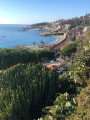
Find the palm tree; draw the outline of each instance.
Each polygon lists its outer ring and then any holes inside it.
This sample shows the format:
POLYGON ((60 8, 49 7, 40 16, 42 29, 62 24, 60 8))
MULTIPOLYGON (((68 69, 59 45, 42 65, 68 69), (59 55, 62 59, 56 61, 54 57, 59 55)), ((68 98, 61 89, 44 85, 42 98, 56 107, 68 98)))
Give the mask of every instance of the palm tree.
POLYGON ((42 45, 43 43, 43 48, 44 46, 44 41, 41 40, 42 41, 40 41, 42 45))
POLYGON ((34 47, 36 43, 34 41, 33 43, 34 47))

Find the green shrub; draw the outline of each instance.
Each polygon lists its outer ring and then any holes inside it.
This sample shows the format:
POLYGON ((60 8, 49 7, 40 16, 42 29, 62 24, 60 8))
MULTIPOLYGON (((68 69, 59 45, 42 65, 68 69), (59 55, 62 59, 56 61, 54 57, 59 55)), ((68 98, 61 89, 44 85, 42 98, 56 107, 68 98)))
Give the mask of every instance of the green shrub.
POLYGON ((37 117, 39 117, 40 113, 42 108, 49 104, 54 94, 56 88, 57 82, 57 75, 56 71, 50 71, 46 68, 42 69, 42 65, 40 64, 35 65, 33 64, 29 64, 25 65, 23 64, 19 64, 7 69, 7 71, 3 74, 2 78, 0 96, 0 119, 3 120, 32 120, 37 117))
POLYGON ((80 41, 70 44, 64 48, 63 49, 61 52, 62 53, 60 54, 65 56, 72 53, 72 52, 76 52, 77 48, 78 45, 80 41))
MULTIPOLYGON (((47 117, 47 120, 49 120, 48 118, 52 117, 51 118, 51 120, 65 120, 66 116, 68 117, 69 116, 73 113, 74 113, 75 110, 77 106, 77 102, 74 98, 70 99, 68 94, 67 93, 63 94, 59 94, 61 95, 57 97, 55 101, 53 106, 52 106, 48 112, 46 112, 46 108, 42 110, 48 114, 46 117, 43 118, 46 118, 47 117)), ((46 119, 43 119, 45 120, 46 120, 46 119)))
POLYGON ((68 75, 63 74, 65 75, 62 75, 58 81, 57 93, 65 93, 66 92, 70 94, 75 94, 76 92, 76 84, 75 84, 73 76, 72 77, 71 79, 70 76, 72 76, 67 74, 68 75))
POLYGON ((54 52, 51 51, 46 49, 42 50, 32 51, 21 49, 17 49, 11 48, 13 49, 0 49, 0 69, 5 69, 11 66, 15 65, 19 63, 26 63, 33 62, 37 63, 43 60, 49 59, 53 59, 54 57, 54 52))

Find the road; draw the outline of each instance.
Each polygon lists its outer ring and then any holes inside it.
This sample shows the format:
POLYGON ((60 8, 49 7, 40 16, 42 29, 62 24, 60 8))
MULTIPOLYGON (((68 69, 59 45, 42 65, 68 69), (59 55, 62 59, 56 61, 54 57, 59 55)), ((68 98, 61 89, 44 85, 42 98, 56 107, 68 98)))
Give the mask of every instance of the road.
POLYGON ((57 60, 45 61, 41 64, 43 64, 43 66, 54 65, 60 65, 60 62, 65 59, 61 59, 59 56, 58 58, 55 59, 57 60))

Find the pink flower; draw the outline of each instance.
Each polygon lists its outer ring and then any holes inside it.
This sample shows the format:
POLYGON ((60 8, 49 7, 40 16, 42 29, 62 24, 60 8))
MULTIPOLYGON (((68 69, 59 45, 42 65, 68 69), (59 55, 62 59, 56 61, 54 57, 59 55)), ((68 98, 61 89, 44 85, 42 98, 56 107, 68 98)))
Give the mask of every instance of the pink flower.
POLYGON ((79 117, 79 115, 76 116, 79 117))
POLYGON ((90 92, 90 90, 87 91, 90 92))

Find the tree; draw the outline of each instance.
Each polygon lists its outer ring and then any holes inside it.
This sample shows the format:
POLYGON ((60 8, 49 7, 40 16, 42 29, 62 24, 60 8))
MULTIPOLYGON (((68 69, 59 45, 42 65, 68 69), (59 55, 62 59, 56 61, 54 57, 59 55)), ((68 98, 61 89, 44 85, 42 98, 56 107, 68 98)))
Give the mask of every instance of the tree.
POLYGON ((31 51, 23 49, 18 49, 12 48, 10 49, 0 49, 0 69, 5 69, 11 66, 15 65, 19 63, 26 63, 24 64, 28 63, 33 62, 37 63, 42 61, 40 60, 45 60, 48 59, 46 60, 50 59, 50 60, 54 58, 54 54, 56 54, 50 50, 45 49, 41 50, 35 50, 31 51))
POLYGON ((73 41, 75 41, 76 40, 76 36, 75 33, 71 39, 73 41))
POLYGON ((62 55, 66 56, 67 55, 71 55, 71 53, 76 52, 77 48, 78 45, 80 41, 75 42, 74 43, 67 45, 69 46, 64 47, 62 51, 61 52, 62 55))
POLYGON ((33 43, 34 47, 36 43, 34 41, 33 43))
POLYGON ((76 52, 74 60, 75 67, 76 67, 74 72, 75 76, 76 79, 77 77, 76 81, 77 81, 83 86, 87 85, 86 84, 86 82, 90 76, 90 69, 89 71, 90 67, 89 69, 90 65, 90 46, 89 39, 87 40, 83 40, 79 45, 77 48, 77 52, 76 52))
POLYGON ((40 41, 43 46, 44 49, 44 41, 40 40, 42 41, 40 41))

